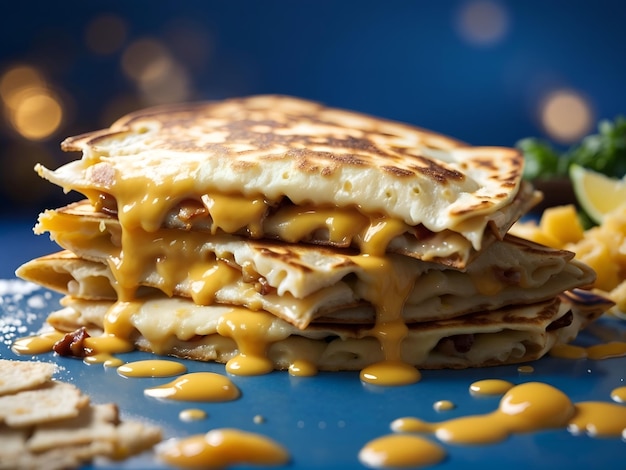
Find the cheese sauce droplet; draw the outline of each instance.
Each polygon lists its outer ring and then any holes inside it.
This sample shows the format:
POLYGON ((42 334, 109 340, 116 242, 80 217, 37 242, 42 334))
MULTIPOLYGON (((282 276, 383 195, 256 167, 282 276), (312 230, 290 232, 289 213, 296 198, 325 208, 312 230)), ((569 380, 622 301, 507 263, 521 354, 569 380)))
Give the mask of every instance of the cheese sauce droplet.
POLYGON ((620 357, 626 356, 626 342, 615 341, 587 347, 587 355, 589 359, 595 360, 599 360, 611 358, 620 357))
POLYGON ((282 465, 288 463, 290 458, 288 452, 279 444, 267 437, 257 434, 234 429, 214 429, 203 435, 195 435, 184 439, 167 441, 156 447, 156 451, 158 458, 171 465, 184 468, 222 468, 238 464, 271 465, 282 465))
POLYGON ((185 366, 178 362, 166 360, 145 360, 143 361, 137 361, 128 363, 117 368, 118 374, 125 377, 165 377, 177 375, 185 373, 187 370, 185 366))
POLYGON ((201 420, 206 419, 208 415, 204 410, 200 409, 193 408, 189 409, 182 410, 179 414, 179 419, 182 421, 197 421, 201 420))
POLYGON ((295 360, 289 367, 289 374, 293 376, 302 377, 308 377, 316 375, 318 372, 317 366, 310 361, 302 360, 295 360))
POLYGON ((566 344, 557 344, 552 347, 549 353, 552 357, 567 359, 583 359, 587 357, 587 353, 585 348, 577 346, 566 344))
POLYGON ((363 369, 360 373, 360 377, 363 382, 383 386, 391 386, 412 384, 418 382, 421 378, 420 372, 414 367, 406 363, 399 361, 391 361, 387 360, 373 364, 363 369))
POLYGON ((621 386, 623 387, 619 387, 612 390, 610 395, 613 400, 620 403, 626 403, 626 386, 621 386))
POLYGON ((20 355, 34 355, 46 353, 52 351, 54 344, 65 336, 66 334, 58 331, 53 331, 17 339, 11 346, 12 351, 20 355))
POLYGON ((503 395, 515 385, 510 382, 504 380, 498 379, 486 379, 472 383, 469 388, 472 395, 503 395))
POLYGON ((143 390, 146 395, 156 398, 163 398, 182 401, 205 401, 209 402, 226 401, 230 401, 236 399, 240 396, 240 391, 232 382, 228 377, 219 374, 208 372, 197 372, 195 373, 185 374, 173 381, 160 386, 143 390))
POLYGON ((121 337, 110 334, 104 334, 106 335, 85 338, 84 342, 85 348, 91 350, 92 354, 107 353, 112 354, 129 352, 135 350, 133 343, 121 337))
POLYGON ((553 347, 550 352, 550 355, 554 357, 569 359, 582 359, 586 358, 594 360, 600 360, 618 357, 622 357, 626 356, 626 342, 620 341, 613 341, 605 343, 599 344, 587 347, 583 347, 567 344, 558 344, 553 347))
POLYGON ((522 374, 530 374, 534 372, 534 367, 529 365, 522 365, 517 368, 517 371, 522 374))
POLYGON ((83 357, 83 362, 88 365, 101 364, 105 367, 116 368, 123 365, 124 361, 108 353, 98 353, 83 357))
POLYGON ((448 411, 453 409, 456 407, 454 403, 448 400, 439 400, 439 401, 434 402, 433 407, 435 411, 448 411))
POLYGON ((437 464, 445 459, 446 453, 444 449, 439 445, 431 441, 419 436, 399 434, 397 435, 388 435, 373 440, 367 443, 359 452, 358 457, 361 463, 369 467, 375 468, 388 467, 417 467, 437 464))
POLYGON ((575 407, 576 411, 574 417, 569 421, 568 429, 571 433, 576 434, 586 433, 590 436, 595 437, 616 437, 621 436, 626 427, 626 407, 612 403, 606 402, 578 402, 575 407))

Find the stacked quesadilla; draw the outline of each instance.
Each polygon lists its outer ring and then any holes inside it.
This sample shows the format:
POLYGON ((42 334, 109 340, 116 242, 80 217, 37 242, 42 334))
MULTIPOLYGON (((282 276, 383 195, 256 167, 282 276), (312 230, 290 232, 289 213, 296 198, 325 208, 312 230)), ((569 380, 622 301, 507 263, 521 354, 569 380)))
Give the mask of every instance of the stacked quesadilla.
POLYGON ((557 342, 567 342, 607 307, 606 300, 571 292, 592 283, 596 275, 569 252, 547 248, 506 234, 513 223, 539 200, 539 194, 521 179, 523 160, 517 150, 495 147, 473 147, 430 131, 285 96, 260 96, 216 102, 165 106, 127 115, 107 129, 67 139, 62 146, 67 151, 82 151, 82 157, 53 171, 38 165, 39 175, 65 189, 81 192, 86 200, 41 214, 35 232, 49 234, 63 250, 29 262, 18 269, 17 275, 64 293, 61 310, 50 315, 48 322, 59 330, 70 332, 85 326, 92 334, 114 335, 142 349, 189 358, 225 362, 231 373, 252 374, 278 369, 303 370, 389 369, 454 368, 521 362, 541 357, 557 342))

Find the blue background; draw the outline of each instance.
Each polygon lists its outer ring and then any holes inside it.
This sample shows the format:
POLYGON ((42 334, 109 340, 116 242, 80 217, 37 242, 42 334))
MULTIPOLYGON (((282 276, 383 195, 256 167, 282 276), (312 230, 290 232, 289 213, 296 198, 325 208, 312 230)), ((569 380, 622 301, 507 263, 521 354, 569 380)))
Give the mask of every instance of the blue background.
MULTIPOLYGON (((506 13, 508 28, 496 43, 480 45, 467 40, 456 29, 460 13, 472 2, 465 0, 433 1, 312 1, 306 0, 242 1, 53 1, 11 2, 0 15, 0 76, 20 63, 36 67, 64 104, 64 121, 53 133, 40 140, 27 140, 12 127, 4 103, 0 107, 0 278, 10 278, 18 264, 55 248, 45 238, 28 234, 39 211, 64 204, 74 197, 37 178, 31 167, 40 159, 53 168, 73 157, 59 151, 59 142, 67 136, 103 127, 117 117, 109 105, 124 96, 127 110, 151 104, 121 68, 122 56, 134 42, 147 37, 159 39, 185 71, 188 84, 185 100, 212 99, 260 93, 291 94, 423 126, 478 145, 511 145, 528 135, 550 138, 537 115, 544 96, 555 89, 574 89, 588 100, 595 120, 626 114, 626 2, 615 0, 492 1, 506 13), (94 54, 84 42, 88 25, 105 13, 122 20, 126 29, 121 45, 109 55, 94 54), (197 42, 190 46, 177 42, 186 32, 197 42)), ((125 416, 149 416, 166 427, 168 436, 223 426, 237 426, 266 433, 286 441, 298 464, 339 461, 343 468, 356 465, 356 453, 366 440, 387 433, 390 420, 409 413, 433 420, 444 418, 432 411, 433 400, 451 398, 459 407, 445 417, 493 411, 496 401, 471 398, 466 389, 473 380, 492 377, 508 379, 515 383, 533 380, 548 382, 567 392, 573 400, 609 400, 609 390, 624 383, 624 360, 570 361, 547 358, 535 364, 535 374, 520 377, 515 366, 450 373, 446 371, 425 372, 423 381, 415 386, 377 391, 362 387, 355 373, 322 374, 313 380, 294 380, 286 374, 237 379, 245 398, 224 407, 209 407, 209 421, 183 428, 176 415, 181 407, 142 400, 143 382, 123 380, 112 371, 64 360, 61 379, 73 377, 97 403, 117 398, 125 416), (258 428, 251 420, 258 412, 269 418, 266 426, 258 428)), ((484 468, 587 468, 622 463, 625 443, 619 439, 593 439, 559 430, 516 436, 499 445, 475 448, 446 446, 450 456, 441 469, 477 464, 484 468)), ((35 331, 56 299, 56 295, 28 328, 35 331)), ((0 357, 12 357, 5 340, 0 346, 0 357)), ((12 299, 3 298, 3 309, 13 308, 12 299)), ((128 463, 142 469, 146 461, 128 463)), ((222 366, 210 365, 211 370, 224 372, 222 366)), ((46 355, 42 360, 60 360, 46 355)))

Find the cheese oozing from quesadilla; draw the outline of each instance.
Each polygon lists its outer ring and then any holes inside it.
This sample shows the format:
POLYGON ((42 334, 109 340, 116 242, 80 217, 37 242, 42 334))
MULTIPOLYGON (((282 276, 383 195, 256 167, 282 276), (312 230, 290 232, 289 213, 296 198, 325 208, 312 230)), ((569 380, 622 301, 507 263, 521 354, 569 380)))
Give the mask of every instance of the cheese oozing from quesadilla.
POLYGON ((97 209, 117 214, 124 228, 153 231, 163 226, 239 234, 255 238, 274 238, 292 243, 300 242, 357 248, 364 253, 379 255, 390 251, 461 268, 485 245, 500 237, 537 199, 537 193, 521 180, 523 157, 514 149, 495 147, 471 147, 447 137, 407 125, 324 106, 309 101, 283 96, 259 96, 218 102, 159 107, 129 114, 107 129, 66 139, 63 149, 83 152, 82 158, 52 171, 38 164, 38 174, 68 191, 75 190, 85 194, 97 209))
POLYGON ((514 304, 529 304, 553 298, 565 290, 591 285, 595 276, 591 269, 574 259, 571 252, 551 249, 507 235, 504 240, 492 243, 463 271, 394 254, 379 257, 303 245, 290 245, 223 235, 208 236, 201 232, 161 229, 151 232, 136 229, 124 240, 119 220, 96 211, 85 202, 43 213, 36 228, 37 233, 50 232, 51 238, 70 252, 55 254, 31 261, 18 270, 18 276, 65 293, 89 299, 130 300, 146 294, 148 288, 159 290, 169 296, 175 295, 189 298, 199 305, 221 304, 238 305, 256 310, 263 309, 302 329, 313 322, 352 323, 370 323, 386 321, 380 312, 393 310, 392 317, 410 323, 452 318, 478 310, 491 310, 514 304), (400 306, 388 306, 390 300, 397 297, 400 306))
MULTIPOLYGON (((105 332, 126 340, 144 350, 198 360, 226 363, 229 371, 243 375, 263 373, 273 369, 287 369, 295 363, 305 364, 320 370, 360 370, 385 360, 384 352, 378 345, 375 328, 370 325, 342 325, 320 324, 301 330, 269 313, 228 306, 200 306, 187 299, 156 294, 139 302, 116 303, 109 301, 84 300, 71 297, 62 299, 64 308, 49 315, 48 322, 60 331, 72 331, 85 326, 95 336, 105 332)), ((567 294, 551 300, 531 305, 505 308, 490 312, 480 312, 459 318, 422 323, 410 326, 398 348, 398 359, 409 365, 424 369, 477 367, 524 362, 542 357, 556 342, 567 342, 574 338, 579 330, 599 315, 608 304, 583 301, 567 294)))

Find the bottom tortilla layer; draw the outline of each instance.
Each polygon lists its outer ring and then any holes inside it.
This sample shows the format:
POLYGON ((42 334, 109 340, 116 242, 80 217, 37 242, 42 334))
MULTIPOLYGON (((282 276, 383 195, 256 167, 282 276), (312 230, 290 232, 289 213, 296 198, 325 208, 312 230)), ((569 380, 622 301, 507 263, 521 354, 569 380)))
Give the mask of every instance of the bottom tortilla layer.
MULTIPOLYGON (((226 306, 199 306, 184 298, 159 296, 132 302, 91 301, 68 297, 61 300, 64 308, 49 315, 48 323, 58 330, 69 332, 85 326, 92 336, 104 333, 118 336, 142 350, 196 360, 226 363, 241 355, 255 356, 272 364, 270 369, 287 369, 295 363, 306 363, 318 370, 358 370, 389 358, 376 335, 376 325, 346 325, 314 324, 302 330, 266 312, 226 306)), ((600 315, 608 306, 605 299, 584 291, 567 292, 553 300, 526 306, 510 307, 496 311, 471 314, 456 318, 406 326, 398 340, 399 361, 422 369, 479 367, 526 362, 542 357, 556 344, 572 341, 581 329, 600 315)))

